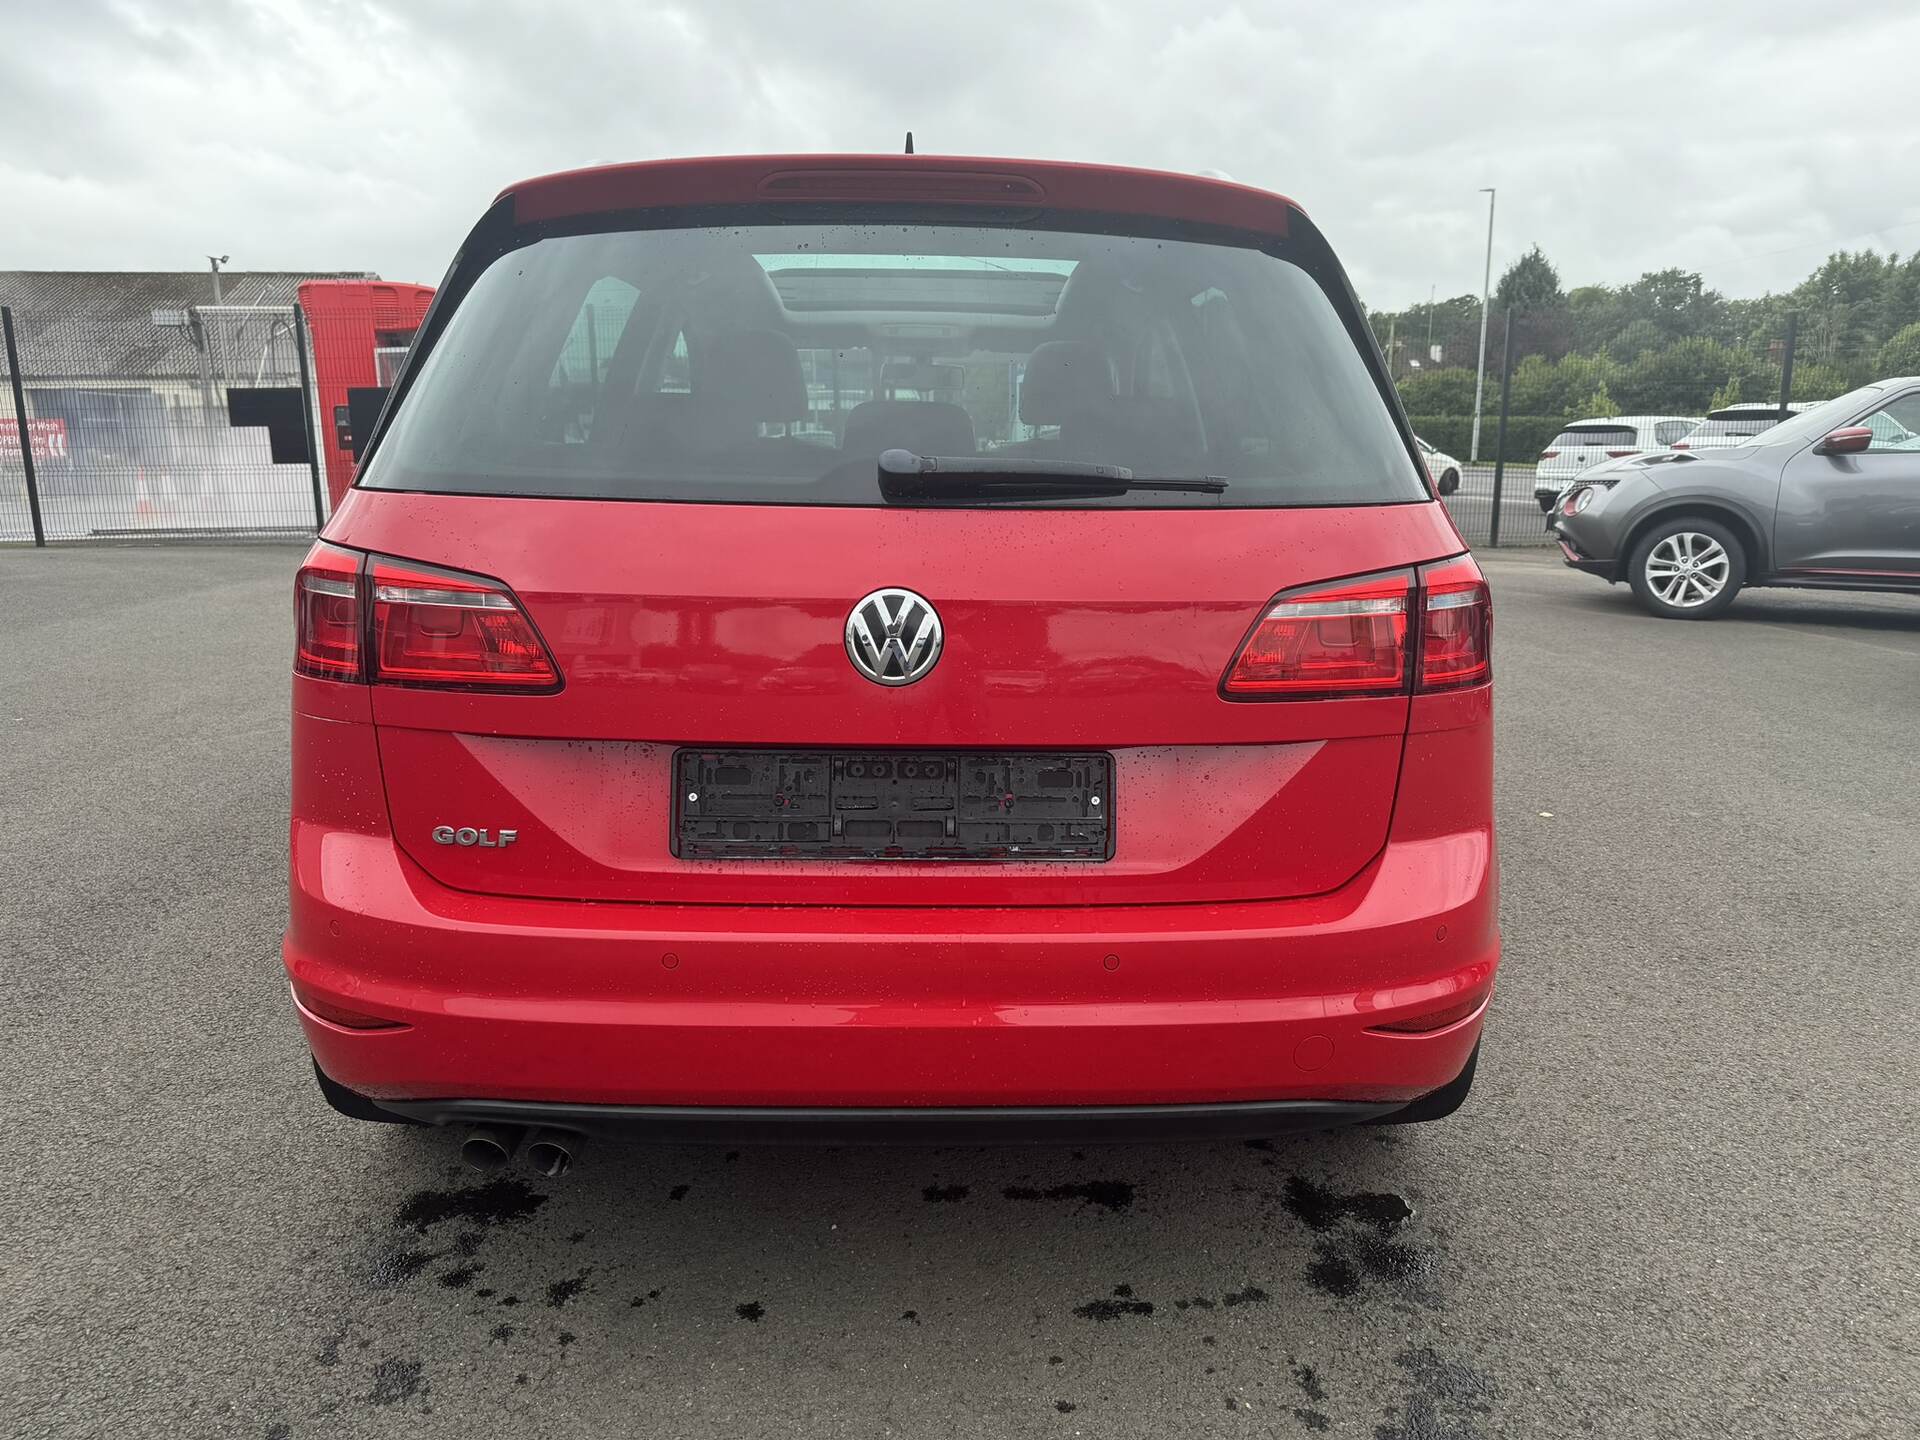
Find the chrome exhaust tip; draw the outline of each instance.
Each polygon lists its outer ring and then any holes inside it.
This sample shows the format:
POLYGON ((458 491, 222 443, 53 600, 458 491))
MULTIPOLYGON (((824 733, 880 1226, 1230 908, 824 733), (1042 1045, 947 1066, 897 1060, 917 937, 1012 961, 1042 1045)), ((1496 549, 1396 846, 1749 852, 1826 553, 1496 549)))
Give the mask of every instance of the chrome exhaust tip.
POLYGON ((537 1173, 549 1178, 557 1178, 565 1174, 572 1166, 579 1152, 583 1140, 582 1136, 543 1128, 533 1136, 527 1147, 527 1161, 537 1173))
POLYGON ((472 1129, 461 1145, 461 1159, 474 1170, 487 1174, 498 1173, 508 1165, 519 1145, 523 1132, 519 1127, 480 1125, 472 1129))

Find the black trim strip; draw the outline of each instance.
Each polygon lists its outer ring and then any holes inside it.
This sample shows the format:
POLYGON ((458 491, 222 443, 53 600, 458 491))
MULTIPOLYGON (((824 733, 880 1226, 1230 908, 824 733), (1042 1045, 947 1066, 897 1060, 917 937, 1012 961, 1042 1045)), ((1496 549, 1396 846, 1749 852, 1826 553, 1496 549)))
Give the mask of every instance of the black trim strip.
POLYGON ((435 1125, 487 1123, 549 1128, 574 1133, 670 1144, 766 1144, 770 1145, 1087 1143, 1260 1137, 1371 1122, 1406 1108, 1406 1103, 1315 1100, 1121 1106, 919 1108, 803 1108, 616 1106, 498 1100, 447 1099, 374 1102, 383 1110, 416 1122, 435 1125))

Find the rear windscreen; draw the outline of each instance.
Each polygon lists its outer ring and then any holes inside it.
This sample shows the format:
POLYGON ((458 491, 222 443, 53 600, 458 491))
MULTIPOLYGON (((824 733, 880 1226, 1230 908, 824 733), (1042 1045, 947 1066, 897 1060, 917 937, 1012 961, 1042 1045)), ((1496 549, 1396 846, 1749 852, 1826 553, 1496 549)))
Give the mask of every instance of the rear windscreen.
POLYGON ((1140 477, 1225 477, 1220 496, 1138 491, 1071 504, 1280 506, 1424 501, 1427 495, 1381 394, 1327 291, 1298 264, 1249 245, 1053 229, 893 223, 794 223, 643 229, 546 237, 505 253, 477 277, 426 354, 358 483, 369 487, 455 493, 758 503, 881 504, 876 461, 889 448, 942 457, 990 456, 1126 466, 1140 477))
POLYGON ((1554 441, 1551 448, 1564 449, 1593 448, 1631 448, 1637 444, 1636 433, 1631 427, 1572 427, 1561 432, 1554 441))
POLYGON ((1689 438, 1743 438, 1755 436, 1779 423, 1779 417, 1775 415, 1767 416, 1744 415, 1739 417, 1719 419, 1710 417, 1690 432, 1689 438))

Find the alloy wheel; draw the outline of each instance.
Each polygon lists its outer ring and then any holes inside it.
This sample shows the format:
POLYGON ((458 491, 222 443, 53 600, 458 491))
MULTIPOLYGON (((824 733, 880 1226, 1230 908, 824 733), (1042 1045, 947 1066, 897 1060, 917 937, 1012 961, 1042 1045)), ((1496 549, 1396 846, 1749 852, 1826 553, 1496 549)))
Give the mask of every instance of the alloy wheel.
POLYGON ((1674 608, 1689 609, 1708 604, 1724 590, 1731 572, 1731 561, 1724 547, 1715 538, 1699 532, 1681 531, 1661 539, 1646 556, 1645 573, 1648 586, 1658 599, 1674 608))

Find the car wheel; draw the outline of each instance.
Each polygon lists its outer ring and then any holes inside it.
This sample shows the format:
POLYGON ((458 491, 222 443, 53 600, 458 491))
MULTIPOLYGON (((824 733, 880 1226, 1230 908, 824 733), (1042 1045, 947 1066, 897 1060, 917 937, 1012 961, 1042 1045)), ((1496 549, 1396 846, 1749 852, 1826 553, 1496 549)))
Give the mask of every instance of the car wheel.
POLYGON ((1661 618, 1710 619, 1726 611, 1744 583, 1747 563, 1742 544, 1726 527, 1708 519, 1684 517, 1659 524, 1639 540, 1630 557, 1627 577, 1637 598, 1649 612, 1661 618))
POLYGON ((1556 496, 1552 494, 1536 493, 1536 501, 1543 514, 1551 513, 1556 496))
POLYGON ((1450 469, 1443 473, 1438 483, 1439 493, 1443 496, 1448 496, 1457 492, 1460 482, 1460 475, 1458 470, 1450 469))

